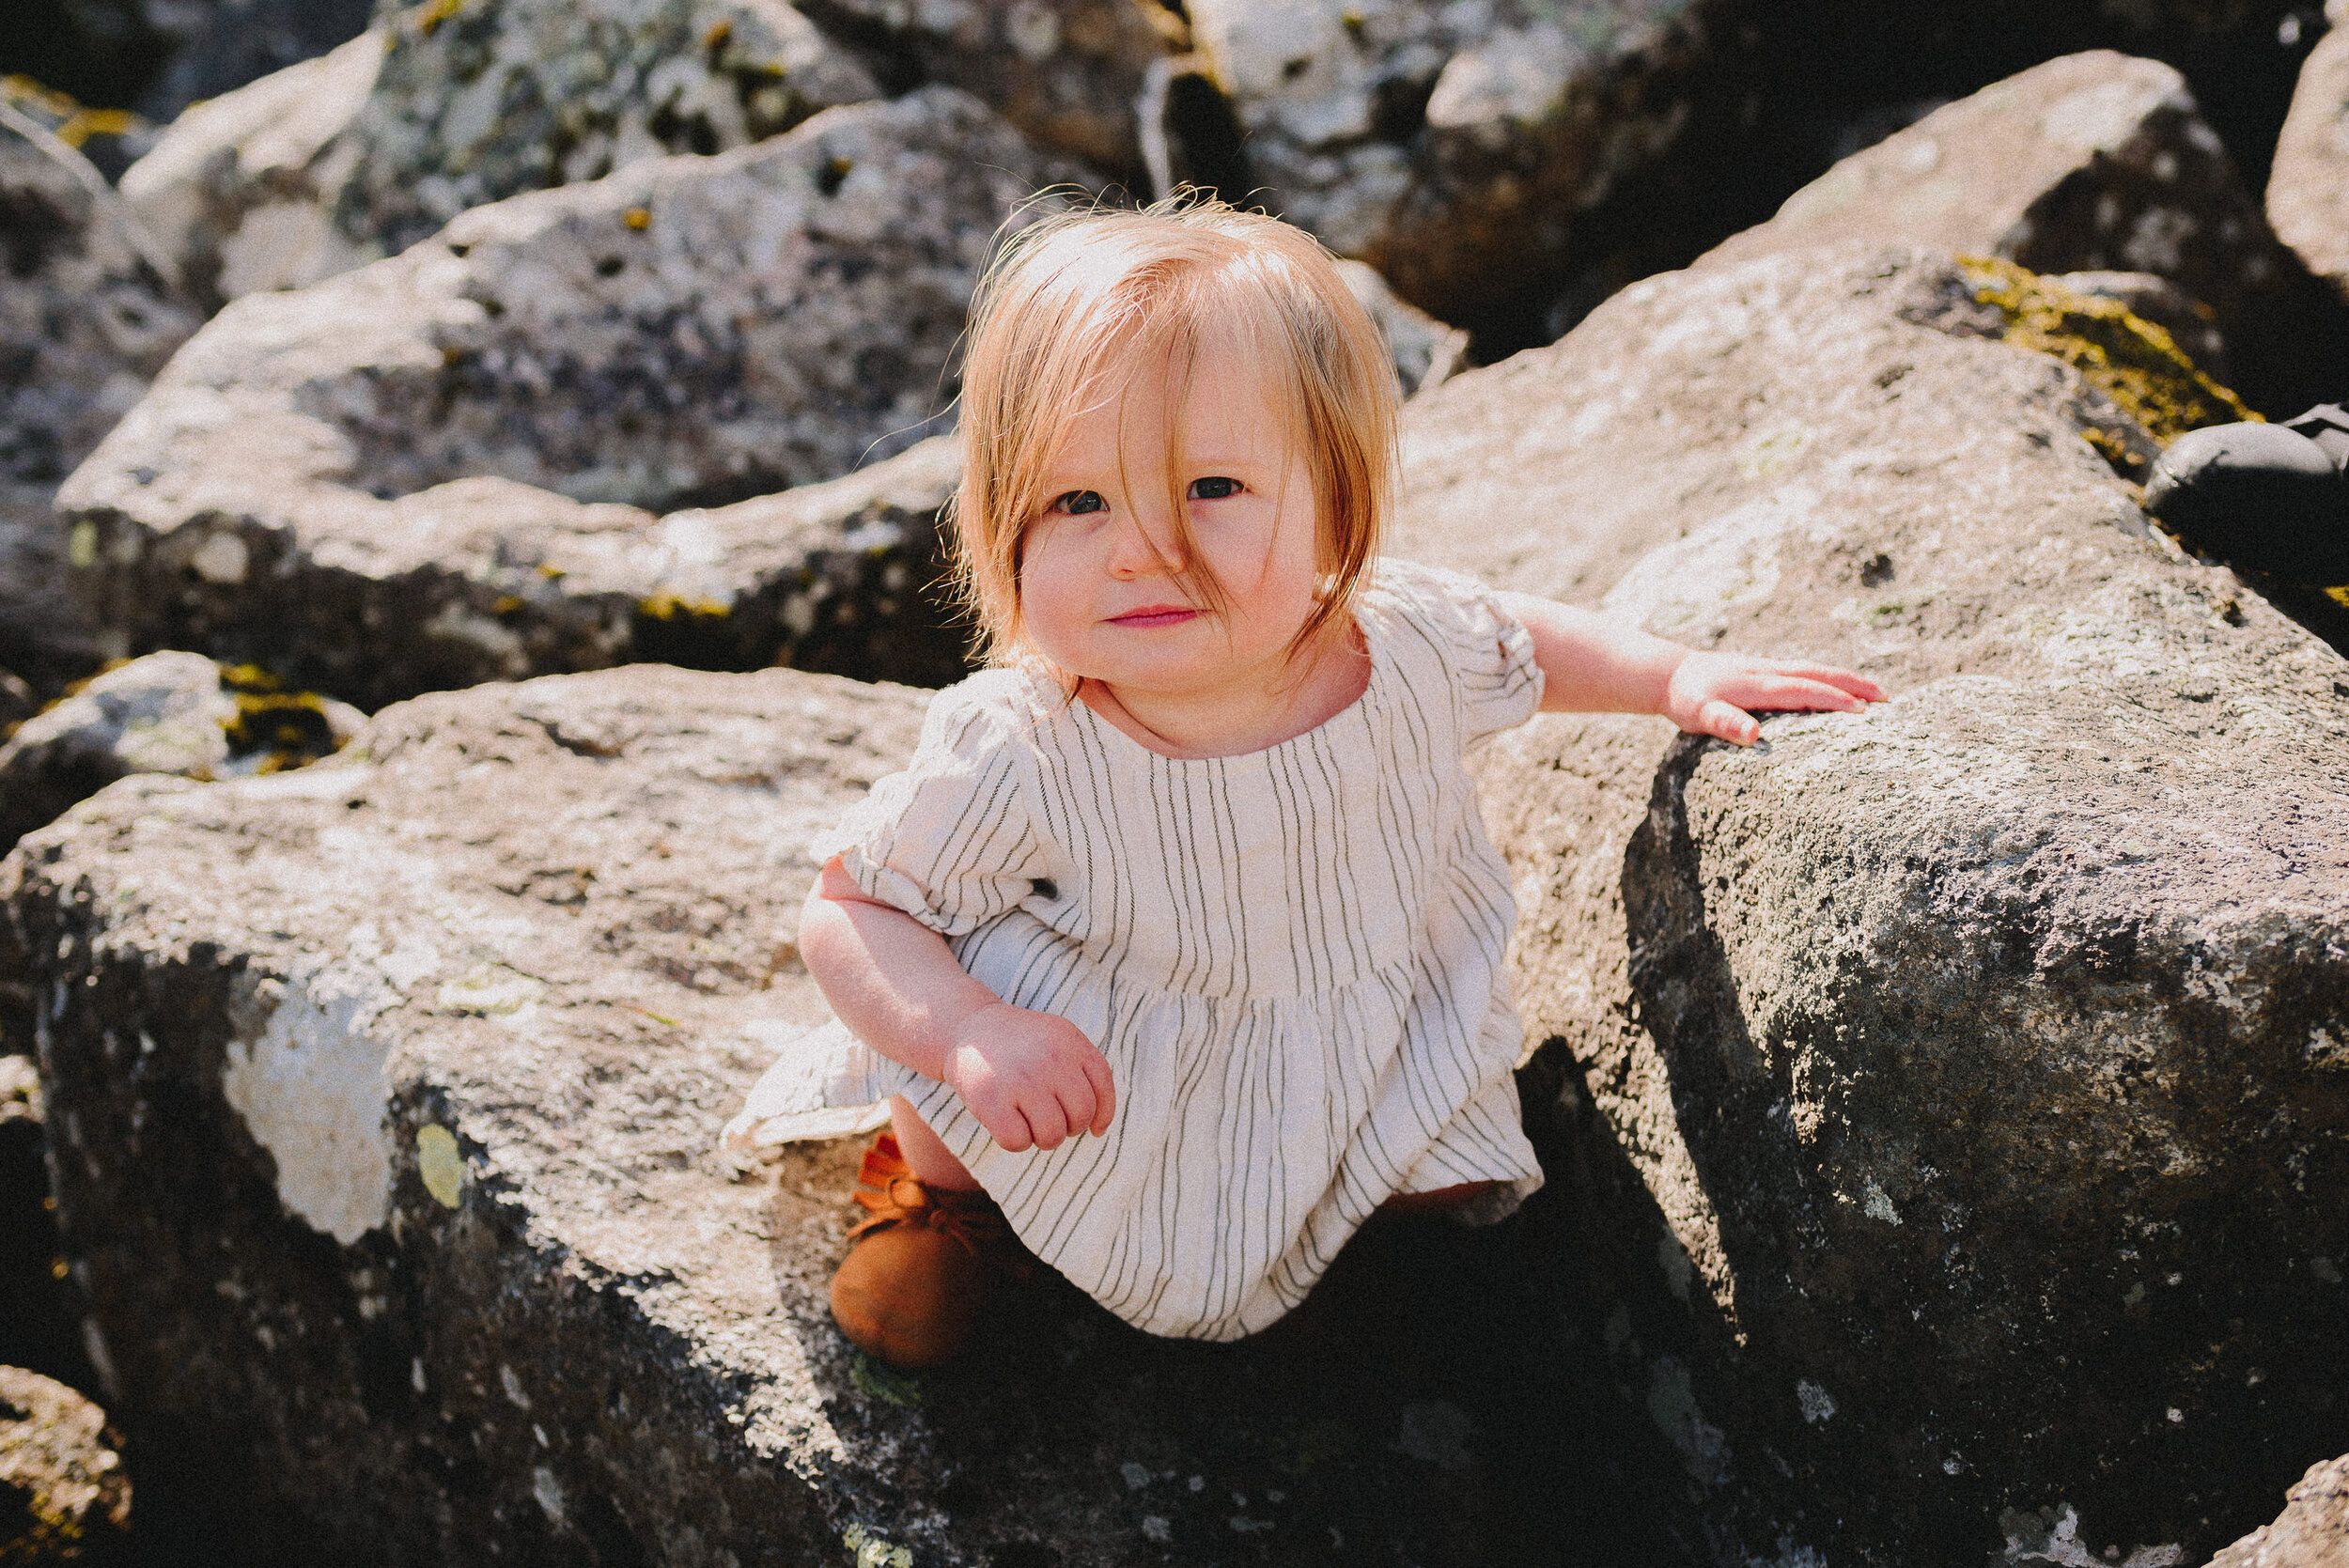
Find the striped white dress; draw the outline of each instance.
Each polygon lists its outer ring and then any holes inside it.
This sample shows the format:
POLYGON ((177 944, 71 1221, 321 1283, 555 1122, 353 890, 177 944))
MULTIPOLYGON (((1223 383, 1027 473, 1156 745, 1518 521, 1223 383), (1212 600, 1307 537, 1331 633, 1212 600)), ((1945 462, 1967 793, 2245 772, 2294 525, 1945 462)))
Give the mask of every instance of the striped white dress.
POLYGON ((1358 613, 1373 669, 1360 700, 1315 730, 1255 753, 1187 761, 1151 753, 1032 670, 992 669, 937 694, 910 768, 882 781, 814 851, 838 856, 859 888, 940 931, 968 971, 1011 1002, 1069 1018, 1104 1050, 1117 1084, 1117 1115, 1107 1135, 1016 1154, 998 1148, 953 1091, 866 1049, 836 1024, 797 1042, 780 1077, 801 1087, 800 1111, 863 1105, 902 1093, 995 1199, 1027 1247, 1130 1324, 1164 1335, 1227 1341, 1268 1327, 1302 1299, 1355 1229, 1390 1195, 1493 1179, 1531 1191, 1542 1176, 1522 1127, 1513 1078, 1522 1036, 1502 965, 1515 903, 1461 761, 1466 748, 1535 712, 1543 684, 1526 630, 1469 579, 1381 561, 1358 613))

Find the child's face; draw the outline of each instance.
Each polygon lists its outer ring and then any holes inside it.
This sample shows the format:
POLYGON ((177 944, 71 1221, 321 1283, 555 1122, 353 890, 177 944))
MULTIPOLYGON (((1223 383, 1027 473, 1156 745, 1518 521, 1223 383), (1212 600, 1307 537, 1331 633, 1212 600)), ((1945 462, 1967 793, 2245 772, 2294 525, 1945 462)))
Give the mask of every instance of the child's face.
POLYGON ((1227 349, 1204 353, 1170 422, 1168 378, 1145 369, 1132 377, 1122 396, 1083 412, 1046 472, 1047 509, 1026 534, 1019 582, 1024 629, 1039 651, 1063 670, 1123 691, 1200 698, 1246 682, 1267 689, 1284 677, 1290 643, 1315 609, 1319 569, 1315 497, 1305 456, 1290 446, 1259 378, 1227 349), (1180 493, 1197 550, 1227 593, 1222 610, 1204 605, 1174 571, 1183 567, 1170 524, 1174 495, 1180 493))

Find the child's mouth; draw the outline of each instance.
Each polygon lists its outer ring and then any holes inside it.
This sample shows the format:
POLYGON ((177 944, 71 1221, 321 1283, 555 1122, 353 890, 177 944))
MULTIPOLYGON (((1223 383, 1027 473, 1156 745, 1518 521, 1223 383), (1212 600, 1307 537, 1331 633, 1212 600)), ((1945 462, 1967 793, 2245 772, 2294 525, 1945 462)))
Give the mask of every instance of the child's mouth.
POLYGON ((1190 607, 1173 605, 1152 605, 1108 618, 1110 624, 1127 629, 1148 629, 1179 625, 1195 618, 1202 613, 1190 607))

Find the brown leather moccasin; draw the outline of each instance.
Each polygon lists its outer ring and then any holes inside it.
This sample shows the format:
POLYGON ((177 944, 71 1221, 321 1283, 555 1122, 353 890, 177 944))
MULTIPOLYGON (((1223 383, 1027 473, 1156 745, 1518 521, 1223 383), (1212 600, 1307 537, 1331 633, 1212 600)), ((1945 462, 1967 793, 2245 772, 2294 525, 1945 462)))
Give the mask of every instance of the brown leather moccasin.
POLYGON ((1026 1275, 1026 1258, 994 1202, 983 1192, 933 1189, 915 1176, 903 1158, 893 1132, 883 1130, 865 1152, 854 1200, 871 1213, 851 1230, 852 1246, 832 1281, 831 1304, 834 1319, 849 1341, 877 1358, 910 1371, 938 1367, 954 1358, 966 1343, 985 1299, 990 1270, 1026 1275))

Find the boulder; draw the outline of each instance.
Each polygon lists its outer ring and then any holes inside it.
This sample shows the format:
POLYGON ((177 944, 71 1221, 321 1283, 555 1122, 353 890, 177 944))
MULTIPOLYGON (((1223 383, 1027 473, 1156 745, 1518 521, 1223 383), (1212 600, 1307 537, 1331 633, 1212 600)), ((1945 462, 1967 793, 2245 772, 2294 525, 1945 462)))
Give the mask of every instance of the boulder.
POLYGON ((1138 190, 1143 170, 1135 113, 1153 63, 1168 57, 1185 32, 1175 12, 1153 0, 1027 0, 1010 5, 989 0, 804 0, 803 10, 834 36, 858 43, 881 60, 883 76, 943 82, 974 94, 1039 145, 1076 158, 1138 190))
POLYGON ((1848 239, 1925 244, 1954 253, 1994 255, 2042 273, 2114 270, 2155 273, 2212 307, 2248 400, 2281 416, 2329 395, 2349 339, 2344 318, 2276 238, 2176 70, 2157 62, 2098 49, 2048 61, 1960 100, 1841 163, 1788 198, 1773 220, 1726 240, 1705 260, 1726 265, 1766 253, 1848 239))
POLYGON ((1563 1512, 1596 1561, 1679 1561, 1668 1527, 1694 1531, 1679 1491, 1641 1468, 1654 1450, 1599 1371, 1597 1321, 1542 1337, 1585 1271, 1541 1199, 1493 1231, 1401 1223, 1365 1234, 1308 1308, 1268 1337, 1232 1347, 1157 1341, 1127 1328, 1048 1271, 999 1296, 964 1364, 912 1378, 857 1358, 828 1321, 824 1285, 844 1246, 856 1143, 804 1144, 747 1172, 720 1152, 719 1132, 789 1031, 826 1016, 792 943, 812 869, 800 847, 913 746, 924 694, 779 669, 738 675, 638 666, 429 696, 382 712, 339 757, 300 772, 204 784, 147 774, 120 782, 0 862, 42 1009, 41 1055, 66 1237, 148 1488, 214 1463, 209 1485, 264 1517, 291 1510, 305 1560, 936 1564, 1413 1561, 1439 1568, 1548 1560, 1563 1512))
POLYGON ((61 1383, 19 1368, 0 1365, 0 1560, 35 1565, 57 1563, 111 1564, 130 1561, 131 1486, 101 1408, 61 1383))
POLYGON ((347 236, 334 225, 333 213, 361 150, 350 129, 375 86, 390 41, 382 31, 370 30, 319 57, 296 64, 184 112, 118 181, 123 196, 177 264, 183 286, 210 310, 249 292, 304 287, 381 256, 381 247, 347 236))
POLYGON ((347 705, 309 693, 285 693, 258 672, 228 674, 201 655, 165 650, 102 673, 17 730, 0 749, 0 846, 8 846, 121 776, 135 772, 159 772, 201 779, 284 769, 330 753, 355 733, 364 717, 347 705))
POLYGON ((1188 8, 1196 44, 1237 115, 1251 175, 1268 207, 1314 232, 1334 250, 1374 265, 1407 300, 1445 320, 1468 324, 1551 278, 1570 248, 1578 217, 1597 205, 1620 179, 1649 164, 1671 144, 1690 109, 1685 93, 1723 6, 1653 0, 1568 10, 1530 0, 1438 8, 1387 0, 1357 5, 1337 0, 1196 0, 1188 8))
POLYGON ((2327 8, 2335 24, 2316 43, 2305 63, 2276 147, 2266 195, 2266 213, 2276 232, 2313 274, 2326 281, 2336 292, 2349 298, 2349 16, 2338 1, 2327 8))
POLYGON ((2341 1568, 2349 1563, 2349 1456, 2313 1465, 2287 1495, 2287 1507, 2278 1518, 2226 1548, 2211 1560, 2207 1568, 2341 1568))
POLYGON ((1593 1200, 1575 1208, 1622 1304, 1607 1341, 1713 1508, 1726 1557, 1937 1563, 2199 1560, 2266 1514, 2288 1479, 2349 1434, 2349 663, 2236 578, 2153 535, 2111 463, 2149 439, 2071 366, 2000 339, 2019 326, 1946 257, 1859 245, 1763 255, 1634 284, 1558 345, 1453 379, 1406 415, 1406 505, 1393 548, 1518 589, 1606 605, 1685 642, 1854 665, 1895 693, 1867 714, 1773 717, 1752 752, 1689 739, 1655 718, 1549 715, 1495 743, 1480 766, 1488 820, 1518 879, 1515 966, 1525 1017, 1585 1139, 1565 1168, 1593 1200))
POLYGON ((933 85, 898 100, 831 111, 786 136, 714 158, 654 159, 600 180, 479 208, 408 254, 289 294, 247 296, 216 317, 61 495, 82 598, 118 653, 181 646, 266 666, 369 707, 430 689, 657 657, 754 667, 797 650, 860 674, 931 679, 952 672, 933 631, 894 643, 930 580, 926 458, 807 497, 722 512, 723 504, 836 476, 916 442, 955 393, 954 359, 974 280, 1007 213, 1066 174, 967 94, 933 85))
POLYGON ((2166 278, 2147 272, 2088 271, 2055 274, 2056 285, 2075 293, 2115 302, 2141 320, 2161 328, 2199 369, 2221 385, 2232 382, 2232 362, 2213 307, 2192 296, 2166 278))
POLYGON ((828 39, 785 0, 434 0, 398 13, 385 27, 390 44, 374 86, 350 132, 360 150, 334 209, 335 224, 349 240, 396 254, 473 208, 537 189, 595 179, 647 157, 723 152, 783 132, 824 108, 877 98, 880 87, 857 56, 828 39))
POLYGON ((43 150, 8 131, 0 131, 0 662, 45 691, 89 671, 100 658, 92 630, 63 593, 65 564, 50 509, 57 485, 93 448, 198 323, 139 253, 138 243, 102 181, 67 148, 43 150))

